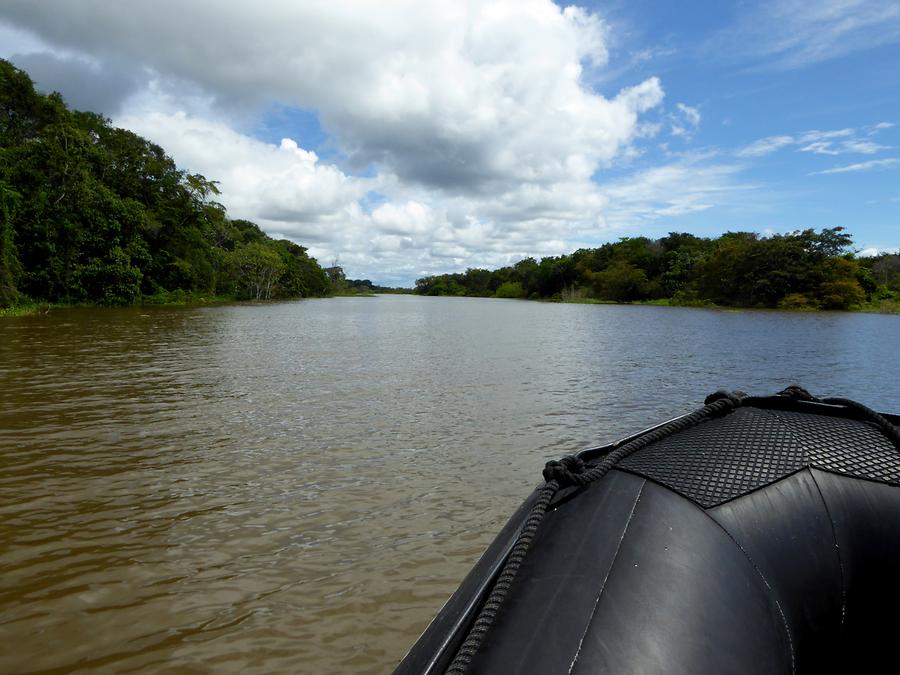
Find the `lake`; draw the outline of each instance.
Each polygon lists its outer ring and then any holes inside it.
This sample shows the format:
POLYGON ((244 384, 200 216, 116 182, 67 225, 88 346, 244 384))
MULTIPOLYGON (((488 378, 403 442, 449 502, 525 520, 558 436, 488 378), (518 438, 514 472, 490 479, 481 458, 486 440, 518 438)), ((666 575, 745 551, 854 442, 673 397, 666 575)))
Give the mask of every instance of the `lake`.
POLYGON ((388 671, 399 661, 505 521, 538 481, 545 460, 605 442, 700 406, 705 395, 722 387, 766 395, 798 382, 815 394, 849 396, 881 410, 900 412, 900 316, 830 313, 737 312, 644 306, 573 305, 485 299, 386 296, 192 308, 141 308, 55 311, 43 316, 0 319, 0 644, 0 673, 40 670, 343 673, 388 671))

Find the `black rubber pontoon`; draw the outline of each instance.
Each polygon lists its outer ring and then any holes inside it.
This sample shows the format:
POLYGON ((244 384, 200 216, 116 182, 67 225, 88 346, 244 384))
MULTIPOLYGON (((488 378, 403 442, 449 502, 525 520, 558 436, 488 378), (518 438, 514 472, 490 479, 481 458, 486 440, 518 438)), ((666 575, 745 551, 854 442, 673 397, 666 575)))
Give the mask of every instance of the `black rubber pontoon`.
POLYGON ((879 415, 846 399, 817 399, 792 386, 777 396, 760 398, 720 393, 709 398, 703 409, 605 447, 547 464, 546 480, 519 509, 395 671, 399 674, 479 673, 762 673, 895 671, 894 646, 900 602, 900 435, 898 415, 879 415))

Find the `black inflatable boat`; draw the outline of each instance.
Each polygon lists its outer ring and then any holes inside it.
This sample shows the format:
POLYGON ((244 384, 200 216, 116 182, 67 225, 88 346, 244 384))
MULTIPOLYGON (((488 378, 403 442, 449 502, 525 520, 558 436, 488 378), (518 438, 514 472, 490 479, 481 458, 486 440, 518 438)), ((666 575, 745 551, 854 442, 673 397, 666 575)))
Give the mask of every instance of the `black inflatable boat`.
POLYGON ((398 667, 396 673, 712 673, 897 672, 900 595, 900 416, 877 413, 848 399, 816 399, 796 386, 774 397, 718 392, 699 410, 613 444, 547 464, 544 481, 522 505, 398 667))

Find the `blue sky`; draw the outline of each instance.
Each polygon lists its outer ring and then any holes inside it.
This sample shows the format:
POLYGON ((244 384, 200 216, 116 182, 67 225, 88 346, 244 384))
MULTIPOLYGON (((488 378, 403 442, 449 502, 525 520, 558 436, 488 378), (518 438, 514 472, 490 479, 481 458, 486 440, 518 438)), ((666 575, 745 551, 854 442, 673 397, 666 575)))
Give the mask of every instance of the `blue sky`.
POLYGON ((632 235, 660 236, 675 230, 713 236, 736 229, 771 233, 809 227, 846 226, 860 250, 897 250, 900 238, 900 4, 883 0, 845 0, 708 3, 592 2, 570 7, 545 0, 433 2, 426 13, 412 0, 310 2, 233 0, 226 13, 211 0, 159 0, 152 8, 101 0, 81 2, 10 0, 0 7, 0 54, 28 71, 43 90, 59 90, 74 106, 98 111, 162 145, 182 167, 221 181, 222 200, 234 216, 252 219, 273 235, 294 238, 327 264, 337 259, 351 276, 404 285, 426 274, 503 265, 528 256, 554 255, 632 235))
MULTIPOLYGON (((599 84, 602 89, 621 87, 634 73, 659 75, 670 99, 688 102, 700 112, 703 119, 689 139, 669 143, 668 152, 704 151, 735 155, 741 163, 741 178, 754 186, 753 203, 734 209, 711 209, 666 222, 695 232, 718 233, 724 226, 759 231, 843 225, 853 232, 861 247, 896 248, 900 243, 900 55, 900 34, 895 7, 892 21, 863 26, 845 33, 830 33, 820 21, 804 17, 802 5, 789 15, 806 43, 767 45, 762 37, 772 29, 774 6, 724 3, 680 3, 632 2, 591 5, 621 28, 620 59, 626 63, 644 50, 656 51, 653 56, 599 84), (746 153, 747 148, 762 139, 790 136, 794 140, 766 153, 746 153), (843 134, 803 142, 815 132, 843 134), (802 54, 818 39, 812 54, 802 54)), ((879 6, 853 8, 850 2, 852 11, 835 14, 834 23, 879 10, 879 6)), ((649 165, 663 160, 664 150, 650 147, 642 160, 649 165)))

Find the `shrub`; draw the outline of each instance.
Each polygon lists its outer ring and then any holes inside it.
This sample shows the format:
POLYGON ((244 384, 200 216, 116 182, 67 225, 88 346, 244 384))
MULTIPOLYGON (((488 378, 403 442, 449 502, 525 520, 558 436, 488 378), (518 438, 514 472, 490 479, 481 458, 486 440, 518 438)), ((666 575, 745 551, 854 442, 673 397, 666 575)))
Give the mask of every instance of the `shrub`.
POLYGON ((863 290, 855 279, 843 279, 835 281, 827 282, 820 285, 819 291, 821 306, 824 309, 845 310, 850 308, 851 306, 858 305, 865 300, 865 294, 863 290))
POLYGON ((791 293, 784 296, 778 304, 778 308, 795 311, 812 311, 818 309, 818 302, 801 293, 791 293))
POLYGON ((525 297, 525 291, 521 283, 509 281, 502 284, 498 287, 494 295, 498 298, 511 298, 520 299, 525 297))

